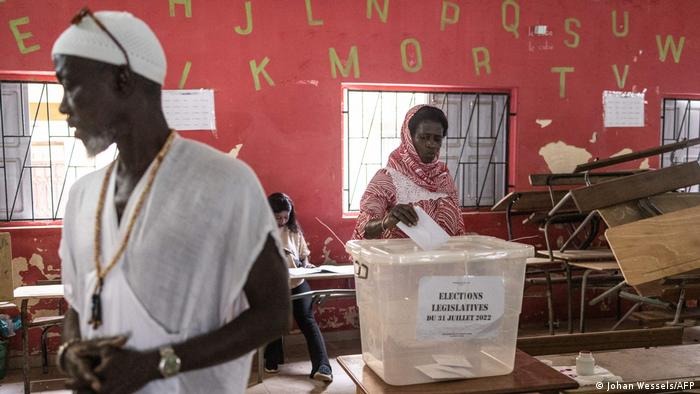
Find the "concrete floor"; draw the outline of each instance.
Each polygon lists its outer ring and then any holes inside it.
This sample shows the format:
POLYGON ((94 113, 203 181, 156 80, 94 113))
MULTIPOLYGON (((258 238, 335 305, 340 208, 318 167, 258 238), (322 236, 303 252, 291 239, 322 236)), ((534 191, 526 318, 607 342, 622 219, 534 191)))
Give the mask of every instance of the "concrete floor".
MULTIPOLYGON (((355 394, 355 386, 334 359, 339 355, 356 354, 361 352, 360 340, 354 335, 346 335, 344 339, 331 337, 327 338, 327 346, 334 374, 334 381, 330 384, 324 384, 308 378, 311 367, 307 357, 305 344, 300 336, 292 336, 285 342, 286 363, 280 366, 280 372, 276 374, 265 374, 263 383, 257 384, 256 371, 252 372, 247 394, 312 393, 355 394)), ((21 369, 9 370, 7 375, 0 383, 0 394, 19 394, 23 392, 21 369)), ((684 332, 684 343, 700 343, 700 326, 686 328, 684 332)), ((591 319, 589 326, 591 331, 608 329, 613 324, 611 319, 591 319)), ((546 327, 520 327, 521 336, 538 335, 546 335, 546 327)), ((44 393, 63 394, 69 394, 71 391, 44 391, 44 393)), ((41 375, 38 369, 32 372, 37 377, 41 375)), ((565 329, 560 329, 557 333, 563 333, 565 329)), ((634 325, 627 328, 640 328, 634 325)))

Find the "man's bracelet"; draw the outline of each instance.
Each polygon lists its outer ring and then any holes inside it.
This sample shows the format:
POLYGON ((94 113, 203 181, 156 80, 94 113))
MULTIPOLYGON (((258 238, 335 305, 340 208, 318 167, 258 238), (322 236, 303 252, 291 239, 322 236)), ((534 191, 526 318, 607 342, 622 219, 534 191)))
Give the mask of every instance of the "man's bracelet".
POLYGON ((81 340, 77 338, 74 338, 67 341, 60 345, 59 349, 58 349, 56 362, 59 372, 64 374, 68 374, 65 368, 65 353, 69 347, 75 344, 81 340))

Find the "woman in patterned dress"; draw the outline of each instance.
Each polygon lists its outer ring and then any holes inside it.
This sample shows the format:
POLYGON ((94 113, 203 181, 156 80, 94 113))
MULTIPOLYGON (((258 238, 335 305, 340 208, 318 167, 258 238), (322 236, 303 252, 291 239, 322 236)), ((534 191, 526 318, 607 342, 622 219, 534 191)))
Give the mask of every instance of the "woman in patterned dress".
POLYGON ((396 226, 400 221, 409 226, 415 225, 419 219, 413 206, 419 206, 451 236, 462 235, 465 231, 454 182, 445 163, 438 160, 443 139, 447 132, 448 124, 445 114, 438 108, 426 105, 418 105, 408 111, 402 126, 400 146, 391 153, 386 167, 378 171, 368 185, 360 203, 360 211, 352 239, 403 238, 407 236, 396 226))

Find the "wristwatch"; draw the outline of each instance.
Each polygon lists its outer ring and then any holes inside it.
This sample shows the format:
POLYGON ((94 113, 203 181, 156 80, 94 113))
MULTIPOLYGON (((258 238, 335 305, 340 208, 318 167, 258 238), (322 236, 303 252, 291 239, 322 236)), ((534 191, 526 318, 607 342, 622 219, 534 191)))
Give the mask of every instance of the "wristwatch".
POLYGON ((159 351, 161 358, 158 366, 159 370, 163 377, 167 378, 175 375, 179 373, 181 365, 181 360, 175 353, 171 346, 164 346, 159 349, 159 351))

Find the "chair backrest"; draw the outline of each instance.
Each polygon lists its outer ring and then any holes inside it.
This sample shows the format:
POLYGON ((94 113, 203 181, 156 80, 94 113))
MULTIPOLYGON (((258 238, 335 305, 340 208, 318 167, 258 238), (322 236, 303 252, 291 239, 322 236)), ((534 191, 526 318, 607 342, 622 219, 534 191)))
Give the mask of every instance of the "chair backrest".
POLYGON ((13 293, 14 288, 13 283, 12 258, 11 238, 10 233, 2 232, 0 234, 0 301, 10 301, 14 300, 13 293))

